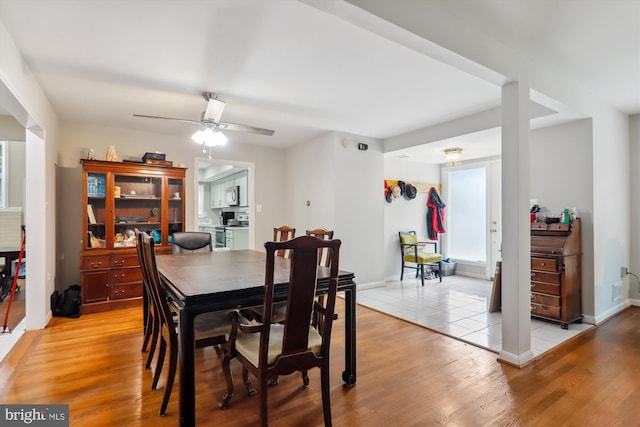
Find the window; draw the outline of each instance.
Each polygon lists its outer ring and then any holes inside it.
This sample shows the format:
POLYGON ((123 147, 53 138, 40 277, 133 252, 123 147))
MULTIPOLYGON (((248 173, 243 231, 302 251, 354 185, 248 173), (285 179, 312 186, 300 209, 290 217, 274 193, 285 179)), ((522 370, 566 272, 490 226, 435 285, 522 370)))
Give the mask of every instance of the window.
POLYGON ((8 205, 7 185, 8 177, 8 162, 7 158, 8 154, 8 141, 0 141, 0 209, 5 209, 8 205))
POLYGON ((447 188, 447 220, 446 235, 447 255, 454 259, 462 261, 486 263, 487 259, 487 237, 486 233, 487 215, 487 171, 485 167, 473 167, 475 168, 452 169, 447 172, 448 183, 447 188))

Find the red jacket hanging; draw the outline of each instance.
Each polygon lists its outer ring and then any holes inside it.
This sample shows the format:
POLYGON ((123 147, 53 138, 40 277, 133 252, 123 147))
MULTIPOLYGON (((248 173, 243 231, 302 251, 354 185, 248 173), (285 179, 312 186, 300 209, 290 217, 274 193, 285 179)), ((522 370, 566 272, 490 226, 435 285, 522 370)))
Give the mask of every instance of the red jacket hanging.
POLYGON ((446 205, 443 203, 436 189, 432 187, 429 192, 429 193, 426 205, 428 206, 426 222, 428 238, 432 240, 437 240, 438 236, 438 233, 445 233, 444 224, 444 216, 445 212, 444 209, 446 205))

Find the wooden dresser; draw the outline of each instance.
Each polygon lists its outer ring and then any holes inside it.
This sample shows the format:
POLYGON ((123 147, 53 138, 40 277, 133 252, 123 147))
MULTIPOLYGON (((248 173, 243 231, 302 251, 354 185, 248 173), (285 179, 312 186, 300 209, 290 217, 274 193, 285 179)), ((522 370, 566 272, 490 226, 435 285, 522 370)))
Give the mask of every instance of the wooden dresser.
POLYGON ((581 295, 581 226, 580 219, 576 219, 570 224, 554 223, 556 224, 531 223, 531 316, 559 322, 563 329, 567 329, 570 322, 582 322, 581 295))

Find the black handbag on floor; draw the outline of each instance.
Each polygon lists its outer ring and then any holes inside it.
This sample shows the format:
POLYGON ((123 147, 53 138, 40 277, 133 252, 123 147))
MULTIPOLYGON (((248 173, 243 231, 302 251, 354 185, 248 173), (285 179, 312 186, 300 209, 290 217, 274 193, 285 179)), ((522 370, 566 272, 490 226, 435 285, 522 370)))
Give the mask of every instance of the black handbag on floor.
POLYGON ((51 296, 51 305, 52 315, 55 317, 65 317, 76 318, 81 315, 81 308, 80 285, 72 285, 62 292, 54 291, 51 296))

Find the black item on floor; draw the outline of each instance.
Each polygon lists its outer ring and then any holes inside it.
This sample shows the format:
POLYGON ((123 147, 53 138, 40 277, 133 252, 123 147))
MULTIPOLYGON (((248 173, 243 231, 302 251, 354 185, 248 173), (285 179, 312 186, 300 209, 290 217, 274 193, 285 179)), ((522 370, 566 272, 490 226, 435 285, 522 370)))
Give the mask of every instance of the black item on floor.
POLYGON ((52 315, 55 317, 63 317, 76 318, 81 316, 81 306, 80 285, 72 285, 62 292, 54 291, 51 296, 51 305, 52 315))

